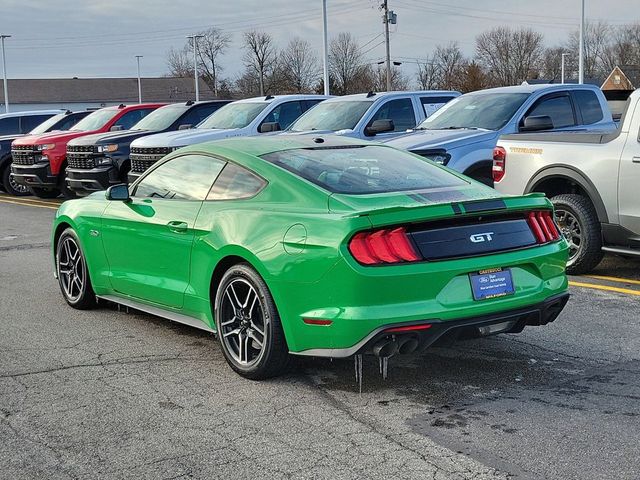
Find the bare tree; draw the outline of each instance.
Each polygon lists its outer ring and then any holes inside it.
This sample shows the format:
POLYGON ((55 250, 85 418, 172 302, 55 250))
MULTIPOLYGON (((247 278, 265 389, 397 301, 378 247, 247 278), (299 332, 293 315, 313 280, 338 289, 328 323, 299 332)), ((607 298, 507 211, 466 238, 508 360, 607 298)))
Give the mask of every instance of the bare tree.
POLYGON ((172 77, 181 77, 181 78, 193 76, 193 61, 189 59, 188 46, 186 46, 181 49, 175 49, 172 47, 167 53, 166 60, 167 66, 169 70, 168 75, 172 77))
MULTIPOLYGON (((197 45, 198 69, 203 79, 213 91, 215 96, 218 96, 219 73, 223 70, 219 63, 219 57, 225 53, 229 46, 231 41, 231 36, 217 28, 214 27, 197 34, 203 36, 198 40, 197 45)), ((191 50, 193 47, 193 40, 190 38, 188 46, 191 50)))
POLYGON ((464 93, 480 90, 489 87, 489 80, 485 72, 481 66, 475 62, 472 61, 465 64, 461 82, 458 86, 458 90, 464 93))
POLYGON ((612 42, 605 48, 603 60, 603 64, 608 73, 616 66, 625 66, 629 65, 640 66, 640 22, 634 24, 621 26, 616 30, 612 42))
MULTIPOLYGON (((605 64, 605 57, 611 34, 611 28, 609 24, 603 21, 599 21, 595 23, 587 22, 585 28, 584 47, 585 51, 584 60, 584 74, 585 78, 597 78, 608 73, 605 64)), ((575 31, 569 37, 566 48, 572 55, 571 61, 577 64, 579 53, 579 31, 575 31)))
POLYGON ((364 63, 361 50, 356 40, 350 33, 343 32, 331 40, 329 51, 329 66, 331 78, 333 83, 332 90, 341 95, 365 91, 373 86, 371 68, 364 63))
MULTIPOLYGON (((378 64, 377 68, 371 70, 373 84, 369 87, 374 91, 386 91, 386 68, 378 64)), ((391 86, 393 91, 409 90, 409 81, 407 78, 398 67, 392 67, 391 74, 391 86)))
POLYGON ((295 37, 289 43, 280 56, 280 67, 284 83, 283 87, 287 91, 299 93, 312 91, 316 85, 319 79, 320 71, 318 58, 308 41, 295 37))
POLYGON ((479 64, 487 70, 491 82, 496 85, 503 86, 519 84, 537 72, 543 50, 543 35, 530 29, 523 28, 515 30, 507 27, 498 27, 481 34, 476 38, 476 54, 479 64))
POLYGON ((457 42, 452 42, 445 46, 438 45, 434 53, 434 60, 438 66, 440 73, 440 81, 438 87, 442 89, 458 89, 463 77, 465 67, 467 62, 464 57, 457 42))
MULTIPOLYGON (((545 49, 541 61, 540 76, 551 81, 558 81, 561 79, 562 67, 562 54, 567 52, 564 47, 554 47, 545 49)), ((569 78, 574 70, 574 62, 567 56, 565 59, 565 77, 569 78)))
POLYGON ((440 84, 440 69, 433 54, 431 57, 424 62, 418 62, 417 80, 420 88, 426 90, 438 89, 440 84))
POLYGON ((277 51, 272 37, 267 33, 254 30, 243 34, 245 51, 244 62, 247 69, 252 71, 257 75, 259 88, 259 95, 265 95, 266 78, 272 74, 277 69, 277 51))

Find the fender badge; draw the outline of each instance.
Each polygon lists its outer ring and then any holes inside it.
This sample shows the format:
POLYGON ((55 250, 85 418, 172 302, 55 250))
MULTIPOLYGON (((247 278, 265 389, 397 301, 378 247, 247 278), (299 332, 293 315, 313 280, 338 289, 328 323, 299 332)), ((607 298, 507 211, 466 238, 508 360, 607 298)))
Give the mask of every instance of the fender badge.
POLYGON ((101 234, 96 230, 90 230, 89 232, 90 236, 97 237, 101 234))

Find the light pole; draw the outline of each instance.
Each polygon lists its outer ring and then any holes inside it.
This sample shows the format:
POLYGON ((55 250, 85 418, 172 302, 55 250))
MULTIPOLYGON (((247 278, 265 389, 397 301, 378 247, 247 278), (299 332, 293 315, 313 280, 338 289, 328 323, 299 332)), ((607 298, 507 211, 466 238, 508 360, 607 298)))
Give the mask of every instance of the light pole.
POLYGON ((328 53, 328 37, 327 14, 327 0, 322 0, 323 24, 323 73, 324 91, 324 95, 329 95, 330 88, 329 87, 329 76, 328 53))
POLYGON ((585 0, 581 0, 581 16, 579 38, 579 77, 578 84, 584 84, 584 61, 585 23, 585 0))
POLYGON ((193 43, 194 68, 195 95, 195 102, 199 101, 199 88, 198 79, 197 56, 197 39, 205 37, 203 35, 191 35, 186 37, 189 39, 192 39, 193 43))
POLYGON ((561 56, 561 83, 564 84, 565 82, 565 57, 569 55, 569 53, 562 53, 561 56))
POLYGON ((136 55, 135 57, 137 61, 137 72, 138 92, 138 101, 140 105, 142 102, 141 78, 140 71, 140 59, 144 57, 141 55, 136 55))
POLYGON ((4 43, 5 39, 11 37, 11 35, 0 35, 0 39, 2 54, 3 78, 3 85, 5 105, 5 113, 9 113, 8 87, 6 68, 5 50, 4 43))

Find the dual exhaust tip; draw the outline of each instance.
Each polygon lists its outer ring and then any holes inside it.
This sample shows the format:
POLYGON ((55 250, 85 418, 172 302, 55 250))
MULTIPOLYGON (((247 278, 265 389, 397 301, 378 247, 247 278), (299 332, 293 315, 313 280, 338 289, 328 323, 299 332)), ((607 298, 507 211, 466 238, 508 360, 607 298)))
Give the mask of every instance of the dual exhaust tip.
POLYGON ((386 358, 391 357, 396 354, 409 354, 414 352, 418 348, 419 344, 418 340, 413 336, 405 336, 391 339, 386 338, 379 341, 374 345, 372 350, 374 355, 380 358, 386 358))

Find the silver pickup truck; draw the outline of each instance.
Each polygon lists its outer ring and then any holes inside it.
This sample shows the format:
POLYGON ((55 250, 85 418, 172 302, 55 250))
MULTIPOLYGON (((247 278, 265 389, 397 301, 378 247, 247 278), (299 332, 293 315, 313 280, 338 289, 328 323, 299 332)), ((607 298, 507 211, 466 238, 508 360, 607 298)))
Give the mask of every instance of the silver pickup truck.
POLYGON ((555 204, 557 221, 570 244, 570 258, 567 271, 574 274, 585 273, 597 266, 605 251, 632 256, 640 256, 640 90, 636 90, 630 97, 619 127, 616 132, 584 133, 556 133, 505 135, 500 138, 494 151, 493 174, 496 189, 502 193, 519 195, 532 192, 544 192, 555 204))

